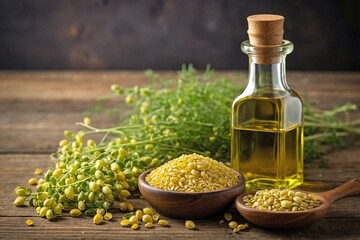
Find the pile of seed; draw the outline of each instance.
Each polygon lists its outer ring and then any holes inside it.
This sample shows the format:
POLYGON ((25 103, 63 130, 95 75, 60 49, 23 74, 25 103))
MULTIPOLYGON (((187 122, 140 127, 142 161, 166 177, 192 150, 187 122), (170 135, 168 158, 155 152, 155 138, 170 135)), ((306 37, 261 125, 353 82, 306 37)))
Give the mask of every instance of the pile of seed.
POLYGON ((144 224, 145 228, 153 228, 155 227, 154 223, 156 223, 161 226, 164 227, 170 226, 169 225, 168 221, 163 219, 159 219, 160 217, 161 216, 152 209, 150 208, 145 207, 147 208, 136 210, 134 213, 132 212, 129 213, 124 215, 123 219, 120 221, 120 225, 124 227, 130 227, 134 230, 138 230, 140 227, 141 222, 144 224))
POLYGON ((245 204, 247 206, 261 210, 278 211, 302 211, 311 209, 317 207, 321 205, 321 201, 317 199, 316 195, 312 194, 308 194, 303 192, 286 189, 283 190, 279 189, 266 190, 257 191, 254 195, 247 195, 243 197, 243 201, 245 204))
POLYGON ((146 176, 145 181, 152 186, 162 189, 167 190, 183 192, 204 192, 224 189, 236 185, 239 181, 237 174, 231 169, 222 163, 208 157, 206 157, 196 154, 192 154, 190 155, 183 155, 178 158, 172 160, 152 171, 146 176))

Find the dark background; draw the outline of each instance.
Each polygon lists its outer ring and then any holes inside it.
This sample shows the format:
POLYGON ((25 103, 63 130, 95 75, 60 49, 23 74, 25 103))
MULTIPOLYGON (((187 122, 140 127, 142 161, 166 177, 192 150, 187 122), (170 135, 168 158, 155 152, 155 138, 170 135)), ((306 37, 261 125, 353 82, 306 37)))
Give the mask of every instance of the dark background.
POLYGON ((230 69, 243 70, 247 69, 247 58, 240 50, 240 43, 248 38, 246 34, 247 28, 246 16, 258 13, 275 13, 285 16, 285 38, 294 42, 295 50, 287 59, 287 68, 293 70, 345 70, 356 71, 360 70, 359 27, 360 21, 359 0, 297 0, 293 1, 245 0, 124 0, 120 1, 110 0, 0 0, 0 69, 137 69, 141 70, 149 68, 158 69, 179 69, 182 63, 193 63, 196 68, 204 68, 208 63, 217 69, 230 69))

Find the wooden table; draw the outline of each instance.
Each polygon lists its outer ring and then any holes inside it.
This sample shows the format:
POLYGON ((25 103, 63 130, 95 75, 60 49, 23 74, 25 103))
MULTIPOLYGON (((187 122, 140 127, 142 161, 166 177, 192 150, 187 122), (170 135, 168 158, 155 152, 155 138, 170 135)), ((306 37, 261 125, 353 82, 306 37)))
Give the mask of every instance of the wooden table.
MULTIPOLYGON (((169 219, 171 227, 167 228, 157 227, 153 229, 142 228, 137 232, 119 225, 122 214, 114 209, 114 220, 100 225, 93 225, 91 217, 75 218, 65 216, 58 220, 50 221, 38 217, 33 207, 24 207, 18 208, 12 205, 15 196, 13 190, 17 185, 26 184, 29 177, 34 177, 34 169, 38 167, 44 170, 53 165, 49 158, 49 154, 55 151, 65 129, 74 131, 79 128, 75 123, 82 120, 86 115, 85 111, 95 106, 97 98, 110 92, 110 84, 117 83, 128 86, 148 84, 149 81, 142 72, 119 71, 93 72, 50 71, 46 72, 15 72, 1 71, 0 76, 0 159, 1 166, 0 181, 0 238, 9 239, 45 238, 50 239, 88 239, 92 238, 105 239, 113 238, 122 239, 179 239, 192 238, 196 239, 273 238, 279 239, 298 238, 341 238, 360 239, 360 203, 357 197, 346 198, 335 203, 330 211, 324 219, 307 228, 290 230, 269 230, 252 225, 248 231, 236 235, 224 224, 219 224, 220 215, 208 219, 195 221, 199 230, 193 231, 185 229, 183 220, 169 219), (33 219, 36 226, 30 227, 25 224, 27 218, 33 219)), ((352 102, 360 106, 360 73, 332 72, 289 72, 288 77, 289 84, 307 99, 315 99, 322 108, 330 107, 347 102, 352 102)), ((329 168, 313 168, 305 170, 305 180, 309 183, 319 183, 312 188, 319 192, 337 186, 346 181, 360 176, 360 140, 348 148, 328 154, 329 168)), ((92 116, 93 124, 100 127, 111 126, 115 123, 105 114, 92 116)), ((247 73, 219 72, 244 83, 247 73)), ((136 208, 147 206, 147 202, 136 198, 133 202, 136 208)), ((229 209, 240 223, 246 221, 233 209, 229 209)), ((352 118, 360 118, 360 110, 352 114, 352 118)), ((164 72, 161 74, 171 76, 175 72, 164 72)))

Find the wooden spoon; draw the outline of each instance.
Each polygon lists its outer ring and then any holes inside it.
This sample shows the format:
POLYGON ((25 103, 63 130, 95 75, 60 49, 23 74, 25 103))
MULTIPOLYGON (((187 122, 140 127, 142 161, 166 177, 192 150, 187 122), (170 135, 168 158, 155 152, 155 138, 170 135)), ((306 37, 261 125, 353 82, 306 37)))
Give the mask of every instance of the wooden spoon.
MULTIPOLYGON (((269 228, 297 228, 306 226, 322 219, 329 210, 332 204, 339 199, 360 194, 360 178, 355 178, 332 190, 318 193, 314 193, 322 203, 319 207, 304 211, 288 211, 290 212, 261 210, 246 206, 242 200, 244 196, 255 193, 251 192, 244 193, 236 198, 235 203, 236 207, 243 217, 249 221, 257 225, 269 228)), ((308 192, 302 191, 308 193, 308 192)))

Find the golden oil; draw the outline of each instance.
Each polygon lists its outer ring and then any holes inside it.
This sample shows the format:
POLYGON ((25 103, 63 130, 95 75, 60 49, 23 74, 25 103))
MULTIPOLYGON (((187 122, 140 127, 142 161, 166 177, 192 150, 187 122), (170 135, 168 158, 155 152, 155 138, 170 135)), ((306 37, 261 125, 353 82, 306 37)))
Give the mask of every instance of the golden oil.
POLYGON ((284 17, 277 15, 256 15, 248 17, 249 28, 248 32, 250 40, 241 43, 241 50, 249 56, 249 79, 248 84, 244 90, 234 101, 232 106, 231 133, 231 166, 243 174, 246 180, 247 190, 255 190, 269 188, 293 188, 303 183, 303 102, 300 96, 288 86, 286 81, 285 58, 293 49, 293 44, 289 41, 282 39, 284 17))
POLYGON ((231 137, 232 146, 231 161, 232 167, 243 173, 246 179, 247 188, 255 190, 269 188, 292 188, 300 185, 303 181, 303 126, 301 120, 301 114, 292 113, 291 119, 284 119, 282 111, 291 101, 291 106, 298 105, 288 110, 298 110, 302 105, 301 100, 297 95, 289 96, 278 98, 250 98, 238 99, 234 104, 233 110, 234 124, 232 128, 231 137))

